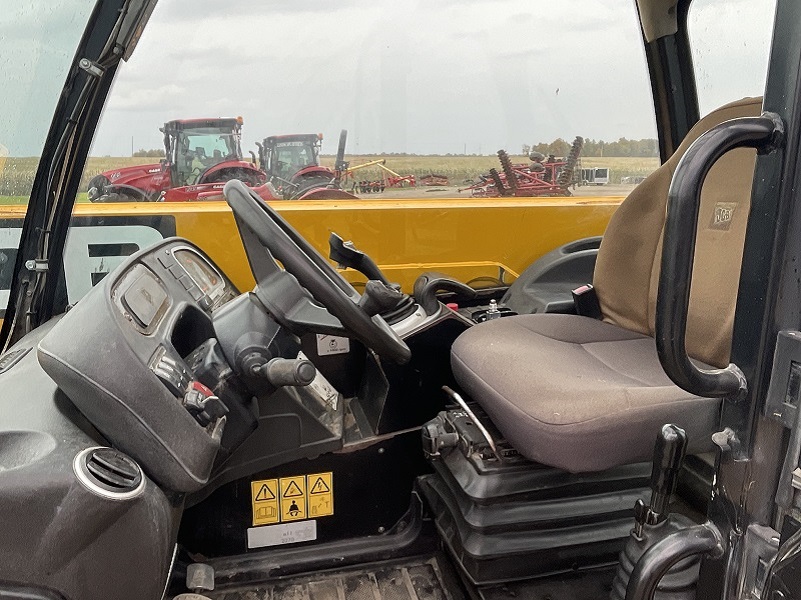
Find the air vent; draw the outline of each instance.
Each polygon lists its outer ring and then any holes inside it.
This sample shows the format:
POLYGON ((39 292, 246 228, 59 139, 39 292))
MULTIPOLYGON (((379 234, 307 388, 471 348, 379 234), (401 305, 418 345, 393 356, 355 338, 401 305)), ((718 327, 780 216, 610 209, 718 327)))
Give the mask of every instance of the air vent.
POLYGON ((76 456, 74 465, 76 474, 80 482, 91 491, 105 497, 119 500, 132 498, 139 494, 144 487, 144 478, 140 468, 136 462, 121 452, 111 448, 89 448, 76 456))

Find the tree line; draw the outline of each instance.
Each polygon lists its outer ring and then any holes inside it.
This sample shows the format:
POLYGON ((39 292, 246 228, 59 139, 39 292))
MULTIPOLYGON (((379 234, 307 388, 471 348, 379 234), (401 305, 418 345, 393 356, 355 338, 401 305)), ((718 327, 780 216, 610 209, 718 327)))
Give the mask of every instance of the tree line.
POLYGON ((165 157, 165 153, 164 149, 150 149, 148 150, 144 149, 140 149, 134 152, 132 156, 135 157, 165 157))
MULTIPOLYGON (((585 139, 581 154, 585 157, 601 157, 605 156, 624 157, 659 157, 658 140, 651 138, 632 140, 622 137, 614 142, 608 142, 601 140, 585 139)), ((551 154, 560 157, 566 156, 570 150, 571 144, 560 137, 550 143, 544 142, 532 145, 523 144, 522 149, 522 154, 527 155, 534 150, 547 156, 551 154)))

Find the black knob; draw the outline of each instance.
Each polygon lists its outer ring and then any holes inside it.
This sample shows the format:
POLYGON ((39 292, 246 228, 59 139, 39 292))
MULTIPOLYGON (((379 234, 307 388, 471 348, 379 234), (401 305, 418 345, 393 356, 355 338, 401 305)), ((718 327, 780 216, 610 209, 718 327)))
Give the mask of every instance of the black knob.
POLYGON ((405 296, 401 291, 382 282, 377 280, 370 280, 367 283, 358 305, 371 317, 391 310, 398 306, 405 296))
POLYGON ((678 476, 685 456, 687 445, 687 434, 682 428, 671 424, 665 424, 661 429, 656 439, 651 478, 651 500, 650 511, 660 520, 667 515, 668 504, 677 484, 678 476))
POLYGON ((274 387, 293 386, 305 386, 310 384, 315 379, 317 372, 315 366, 309 360, 295 359, 274 358, 265 364, 254 366, 251 370, 251 374, 265 377, 274 387))

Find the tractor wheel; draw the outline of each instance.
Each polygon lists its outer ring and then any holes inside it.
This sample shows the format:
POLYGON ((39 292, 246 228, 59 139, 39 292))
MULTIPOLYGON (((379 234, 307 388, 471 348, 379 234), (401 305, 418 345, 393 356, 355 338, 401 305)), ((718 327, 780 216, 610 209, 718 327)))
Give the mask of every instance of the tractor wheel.
POLYGON ((110 185, 110 180, 104 175, 100 174, 89 180, 88 187, 88 199, 92 202, 97 202, 100 197, 104 195, 104 191, 106 186, 110 185))
POLYGON ((495 168, 491 168, 489 171, 490 178, 494 184, 499 196, 507 196, 508 192, 498 172, 495 168))
POLYGON ((583 145, 584 141, 581 136, 577 136, 572 145, 570 151, 566 160, 566 164, 560 172, 556 183, 563 188, 567 188, 572 181, 574 171, 578 161, 583 145))
POLYGON ((251 169, 239 167, 229 167, 216 172, 208 178, 202 176, 198 179, 198 183, 223 183, 233 179, 238 179, 251 186, 261 185, 265 178, 262 172, 251 169))
POLYGON ((92 201, 96 203, 109 203, 132 202, 151 202, 157 200, 158 196, 152 196, 134 186, 125 186, 112 186, 98 196, 92 201))
POLYGON ((102 195, 91 201, 97 203, 111 203, 132 202, 136 202, 141 201, 136 198, 123 193, 112 192, 110 193, 102 195))
POLYGON ((328 188, 331 182, 330 178, 317 175, 319 176, 312 176, 306 177, 297 183, 297 187, 292 192, 289 199, 298 199, 305 195, 308 192, 314 189, 324 188, 328 188))
POLYGON ((517 176, 512 166, 511 160, 505 150, 499 150, 497 153, 499 159, 504 173, 506 177, 506 185, 509 189, 511 193, 510 195, 513 195, 517 188, 517 176))

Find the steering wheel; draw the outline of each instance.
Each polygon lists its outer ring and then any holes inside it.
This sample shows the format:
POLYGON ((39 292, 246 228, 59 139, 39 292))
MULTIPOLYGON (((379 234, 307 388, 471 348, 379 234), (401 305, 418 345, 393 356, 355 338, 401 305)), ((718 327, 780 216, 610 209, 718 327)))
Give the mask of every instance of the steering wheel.
POLYGON ((297 281, 338 320, 347 331, 377 353, 400 364, 407 363, 411 356, 410 348, 379 315, 371 316, 359 305, 360 295, 330 264, 327 260, 272 208, 240 180, 229 180, 223 190, 226 200, 238 219, 248 227, 258 239, 297 281))

